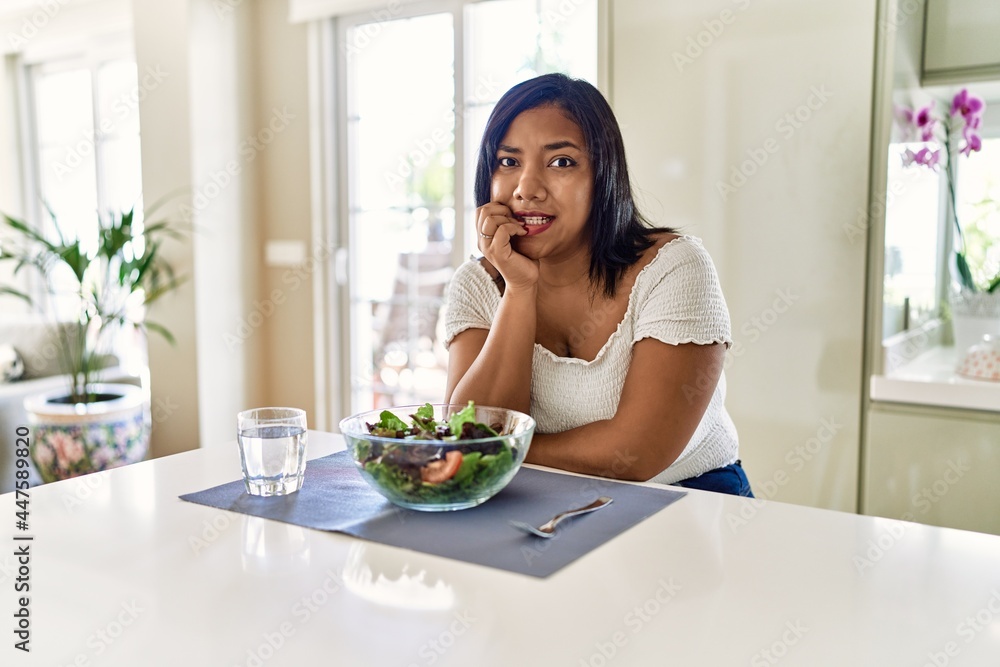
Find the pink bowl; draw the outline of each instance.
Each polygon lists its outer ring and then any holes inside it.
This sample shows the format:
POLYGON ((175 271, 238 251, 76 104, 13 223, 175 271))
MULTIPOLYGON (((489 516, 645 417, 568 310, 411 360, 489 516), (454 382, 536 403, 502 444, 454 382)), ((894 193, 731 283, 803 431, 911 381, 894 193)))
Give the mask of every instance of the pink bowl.
POLYGON ((957 369, 957 373, 965 377, 979 380, 1000 381, 1000 336, 986 335, 981 343, 971 347, 957 369))

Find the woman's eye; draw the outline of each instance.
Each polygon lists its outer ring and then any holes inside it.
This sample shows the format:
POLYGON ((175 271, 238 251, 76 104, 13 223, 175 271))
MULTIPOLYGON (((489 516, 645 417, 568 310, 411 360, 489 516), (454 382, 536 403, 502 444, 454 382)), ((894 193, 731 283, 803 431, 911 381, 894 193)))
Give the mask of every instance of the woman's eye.
POLYGON ((566 157, 558 157, 552 161, 551 165, 557 167, 569 167, 575 165, 575 161, 570 158, 566 157))
POLYGON ((500 157, 499 160, 499 165, 503 167, 511 167, 516 166, 516 159, 509 157, 500 157))

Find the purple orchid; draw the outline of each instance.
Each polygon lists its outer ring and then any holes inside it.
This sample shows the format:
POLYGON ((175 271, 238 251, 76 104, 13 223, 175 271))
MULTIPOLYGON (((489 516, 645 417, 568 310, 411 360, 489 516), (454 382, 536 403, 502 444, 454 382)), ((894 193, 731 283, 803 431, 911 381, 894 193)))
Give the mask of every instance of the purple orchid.
POLYGON ((922 141, 926 142, 931 141, 934 137, 934 128, 937 121, 933 118, 932 113, 933 109, 932 105, 928 105, 917 111, 914 115, 914 123, 919 132, 922 141))
POLYGON ((929 147, 925 147, 916 153, 915 160, 916 163, 930 168, 935 169, 939 163, 940 159, 940 150, 931 150, 929 147))
POLYGON ((981 150, 982 146, 981 137, 976 133, 970 130, 967 126, 963 132, 963 136, 966 142, 959 152, 967 156, 970 156, 972 152, 977 152, 981 150))
POLYGON ((985 106, 982 99, 974 95, 969 94, 967 89, 963 88, 960 92, 955 95, 952 101, 951 110, 951 116, 958 114, 962 115, 968 124, 974 118, 978 119, 982 112, 985 106))
POLYGON ((962 288, 973 292, 977 290, 966 256, 965 240, 957 209, 954 167, 955 160, 960 155, 968 156, 982 149, 982 141, 979 132, 985 107, 983 100, 963 89, 952 98, 949 115, 946 105, 941 105, 946 112, 941 119, 934 118, 935 102, 914 112, 909 109, 897 107, 894 111, 896 121, 903 131, 907 141, 918 134, 924 145, 918 152, 906 147, 901 156, 903 166, 920 165, 936 171, 941 166, 946 177, 948 189, 948 202, 957 233, 956 237, 955 262, 962 288), (958 147, 959 130, 961 130, 962 145, 958 147), (935 136, 937 128, 940 128, 940 136, 935 136))
POLYGON ((914 164, 925 166, 935 170, 940 162, 940 150, 932 150, 927 147, 925 147, 916 152, 906 148, 902 155, 902 163, 905 168, 914 164))

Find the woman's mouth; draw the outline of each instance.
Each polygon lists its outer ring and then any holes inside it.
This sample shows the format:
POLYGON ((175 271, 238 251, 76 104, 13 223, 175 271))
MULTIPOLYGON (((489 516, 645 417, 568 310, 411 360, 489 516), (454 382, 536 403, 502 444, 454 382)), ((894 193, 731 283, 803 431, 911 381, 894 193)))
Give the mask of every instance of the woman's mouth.
POLYGON ((533 212, 519 213, 514 216, 517 220, 523 223, 524 228, 527 232, 526 236, 531 236, 539 234, 543 232, 550 227, 556 216, 551 216, 533 212))

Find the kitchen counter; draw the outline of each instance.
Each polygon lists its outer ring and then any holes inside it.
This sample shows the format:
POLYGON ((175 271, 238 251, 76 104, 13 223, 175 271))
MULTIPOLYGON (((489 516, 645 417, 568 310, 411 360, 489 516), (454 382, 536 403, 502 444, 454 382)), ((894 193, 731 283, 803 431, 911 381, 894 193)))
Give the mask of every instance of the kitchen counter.
POLYGON ((871 376, 870 395, 872 400, 890 402, 1000 412, 1000 382, 967 378, 954 373, 962 355, 953 347, 933 347, 887 375, 875 375, 871 376))
MULTIPOLYGON (((366 667, 427 665, 496 666, 717 665, 995 665, 1000 648, 1000 537, 691 490, 688 495, 547 579, 538 579, 180 501, 179 496, 240 478, 236 443, 226 443, 30 490, 28 531, 15 530, 15 494, 0 495, 3 512, 0 609, 9 629, 17 607, 15 547, 29 545, 31 654, 13 649, 16 638, 8 628, 0 654, 4 665, 217 667, 327 664, 366 667)), ((308 457, 322 456, 344 447, 340 436, 311 431, 308 457)), ((536 557, 556 542, 541 542, 536 557)))

